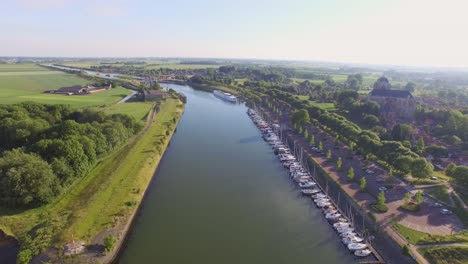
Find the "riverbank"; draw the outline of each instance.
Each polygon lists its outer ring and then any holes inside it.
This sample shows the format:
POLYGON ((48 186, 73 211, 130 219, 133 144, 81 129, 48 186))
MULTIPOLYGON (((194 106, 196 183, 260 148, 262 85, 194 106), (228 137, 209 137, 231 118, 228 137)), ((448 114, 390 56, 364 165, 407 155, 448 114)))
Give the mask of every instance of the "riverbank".
MULTIPOLYGON (((120 222, 114 228, 103 231, 96 236, 93 240, 93 244, 103 244, 104 236, 111 233, 117 237, 117 243, 113 250, 98 258, 101 263, 113 263, 117 257, 125 247, 125 242, 132 227, 136 217, 142 206, 142 202, 145 198, 147 194, 148 188, 157 170, 159 163, 167 148, 175 131, 183 111, 178 112, 176 108, 175 116, 171 115, 171 111, 167 111, 162 105, 160 110, 167 115, 156 115, 157 121, 151 120, 157 124, 151 125, 148 130, 139 142, 139 147, 134 148, 134 152, 141 152, 148 153, 148 150, 142 151, 141 148, 153 148, 153 156, 141 159, 145 165, 139 166, 135 166, 137 169, 135 180, 139 181, 138 187, 134 187, 139 191, 140 187, 145 189, 141 193, 141 195, 137 195, 136 199, 129 202, 139 201, 136 209, 131 212, 126 221, 120 222), (162 148, 150 141, 160 137, 159 142, 162 143, 162 148), (170 125, 165 127, 165 123, 170 125)), ((126 160, 136 162, 131 152, 126 160)), ((177 106, 181 106, 180 101, 177 106)))
POLYGON ((102 246, 91 243, 96 241, 96 236, 101 234, 103 230, 112 230, 117 233, 125 233, 126 224, 137 209, 155 169, 169 141, 183 111, 183 105, 179 100, 170 98, 160 103, 157 107, 158 111, 153 115, 148 115, 147 126, 140 134, 132 139, 124 146, 99 162, 99 163, 88 175, 72 186, 68 192, 54 202, 45 206, 29 210, 14 212, 1 210, 0 224, 8 228, 20 241, 27 235, 35 235, 30 231, 40 229, 41 235, 34 244, 40 252, 47 251, 36 259, 42 261, 46 260, 57 261, 64 258, 60 253, 65 243, 69 243, 73 241, 84 241, 88 246, 88 252, 95 254, 103 250, 102 246))

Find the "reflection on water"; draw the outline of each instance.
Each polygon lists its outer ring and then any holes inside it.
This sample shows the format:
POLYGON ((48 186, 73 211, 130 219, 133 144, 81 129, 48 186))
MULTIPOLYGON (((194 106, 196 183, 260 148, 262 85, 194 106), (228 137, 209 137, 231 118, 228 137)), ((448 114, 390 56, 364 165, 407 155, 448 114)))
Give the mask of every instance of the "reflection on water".
POLYGON ((246 114, 246 107, 240 104, 227 103, 209 93, 192 89, 186 86, 165 85, 185 94, 187 98, 186 108, 170 147, 160 164, 149 194, 129 240, 128 246, 121 259, 120 263, 161 263, 165 264, 180 263, 216 263, 251 264, 266 263, 353 263, 354 259, 340 242, 338 237, 311 201, 301 196, 270 148, 261 138, 258 131, 246 114))

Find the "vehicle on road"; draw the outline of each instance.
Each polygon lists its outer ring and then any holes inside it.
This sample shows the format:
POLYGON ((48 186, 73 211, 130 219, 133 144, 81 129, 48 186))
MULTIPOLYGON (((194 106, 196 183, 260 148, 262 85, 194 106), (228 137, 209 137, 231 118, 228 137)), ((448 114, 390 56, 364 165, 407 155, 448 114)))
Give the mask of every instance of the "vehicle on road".
POLYGON ((449 215, 453 213, 449 210, 445 208, 444 208, 440 210, 440 213, 444 215, 449 215))

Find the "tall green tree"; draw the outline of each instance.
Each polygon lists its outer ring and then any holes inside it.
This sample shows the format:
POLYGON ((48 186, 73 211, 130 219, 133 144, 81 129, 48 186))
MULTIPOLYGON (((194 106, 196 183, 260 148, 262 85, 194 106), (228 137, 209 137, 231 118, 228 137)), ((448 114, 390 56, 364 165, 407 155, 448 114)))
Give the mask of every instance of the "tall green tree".
POLYGON ((366 191, 367 183, 366 178, 364 177, 362 177, 360 181, 360 185, 361 191, 366 191))
POLYGON ((377 198, 377 203, 380 207, 381 206, 385 205, 386 199, 384 191, 380 191, 377 198))
POLYGON ((404 203, 407 204, 411 201, 411 194, 408 192, 407 192, 404 197, 404 203))
POLYGON ((303 126, 306 124, 310 123, 310 117, 308 112, 306 109, 302 109, 297 111, 292 114, 291 119, 292 123, 302 127, 303 126))
POLYGON ((347 177, 348 175, 348 177, 351 181, 354 180, 355 174, 353 167, 350 167, 348 171, 347 177))
POLYGON ((0 203, 5 205, 14 206, 25 206, 43 204, 48 202, 58 193, 59 189, 58 182, 49 164, 40 158, 38 155, 25 153, 17 148, 10 151, 6 151, 0 159, 0 203))
POLYGON ((432 176, 434 166, 430 163, 424 158, 418 158, 413 161, 411 165, 411 172, 412 176, 419 178, 427 178, 431 176, 432 176))
POLYGON ((338 157, 337 164, 338 171, 339 169, 341 172, 342 166, 342 161, 341 157, 338 157))
POLYGON ((421 204, 424 200, 424 199, 423 195, 421 191, 418 191, 415 196, 415 201, 419 204, 421 204))

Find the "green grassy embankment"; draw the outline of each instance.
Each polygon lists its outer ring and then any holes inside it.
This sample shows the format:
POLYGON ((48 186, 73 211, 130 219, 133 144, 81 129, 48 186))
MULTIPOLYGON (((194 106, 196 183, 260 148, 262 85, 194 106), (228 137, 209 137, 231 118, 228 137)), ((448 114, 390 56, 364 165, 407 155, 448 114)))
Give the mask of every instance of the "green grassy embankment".
POLYGON ((392 227, 412 244, 417 245, 429 244, 446 243, 468 243, 468 231, 463 231, 450 235, 444 235, 446 236, 438 235, 433 235, 415 230, 407 227, 400 224, 394 224, 392 227))
POLYGON ((432 248, 422 248, 417 250, 432 264, 464 264, 468 263, 468 247, 434 247, 432 248))
POLYGON ((154 117, 152 124, 146 132, 121 148, 100 161, 96 167, 86 176, 77 182, 52 203, 38 208, 23 211, 19 210, 13 211, 0 208, 0 226, 21 240, 27 235, 31 235, 36 244, 41 244, 40 249, 43 250, 45 246, 51 246, 61 247, 64 243, 79 239, 89 242, 100 232, 126 222, 129 217, 136 209, 143 196, 145 190, 149 183, 176 126, 177 122, 183 111, 183 104, 177 99, 168 99, 160 104, 160 110, 154 117), (42 229, 40 237, 36 237, 38 229, 42 229))

